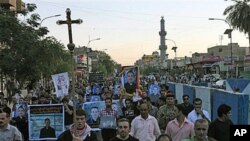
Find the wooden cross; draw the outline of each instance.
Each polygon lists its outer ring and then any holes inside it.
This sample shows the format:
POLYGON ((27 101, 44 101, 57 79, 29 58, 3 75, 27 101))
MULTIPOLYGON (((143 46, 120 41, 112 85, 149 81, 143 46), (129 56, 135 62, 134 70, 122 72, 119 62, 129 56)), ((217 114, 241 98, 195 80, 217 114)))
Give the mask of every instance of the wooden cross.
POLYGON ((58 20, 57 23, 58 25, 67 24, 68 26, 69 42, 69 44, 67 46, 70 51, 72 59, 72 83, 71 96, 73 99, 73 114, 74 120, 75 122, 76 110, 76 105, 75 88, 75 80, 74 69, 74 65, 75 61, 73 57, 74 47, 75 49, 75 44, 73 43, 72 34, 72 29, 71 25, 74 24, 81 24, 82 22, 82 20, 80 19, 75 20, 71 20, 71 11, 68 7, 66 10, 66 18, 68 18, 64 21, 62 20, 58 20))
POLYGON ((68 7, 66 10, 66 18, 68 18, 64 21, 62 20, 58 20, 57 23, 58 25, 67 24, 68 26, 69 42, 68 46, 67 44, 69 51, 70 49, 70 51, 72 54, 75 46, 73 42, 72 35, 72 29, 71 25, 74 24, 81 24, 82 22, 82 20, 80 19, 75 20, 71 20, 71 11, 68 7))

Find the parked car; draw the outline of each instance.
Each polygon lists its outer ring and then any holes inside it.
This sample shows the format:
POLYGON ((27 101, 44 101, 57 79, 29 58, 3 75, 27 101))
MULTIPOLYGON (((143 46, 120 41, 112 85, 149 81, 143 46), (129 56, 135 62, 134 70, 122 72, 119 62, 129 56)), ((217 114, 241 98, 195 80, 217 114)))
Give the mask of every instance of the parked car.
POLYGON ((217 82, 215 81, 220 80, 220 75, 218 74, 207 74, 203 76, 203 81, 208 82, 217 82))
POLYGON ((226 89, 226 80, 219 80, 214 83, 212 85, 213 88, 226 89))

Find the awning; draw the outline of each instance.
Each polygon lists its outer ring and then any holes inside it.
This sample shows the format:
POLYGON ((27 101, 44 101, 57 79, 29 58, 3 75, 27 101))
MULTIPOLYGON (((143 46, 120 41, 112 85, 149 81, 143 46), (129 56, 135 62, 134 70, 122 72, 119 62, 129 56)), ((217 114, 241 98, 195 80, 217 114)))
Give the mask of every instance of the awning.
POLYGON ((211 68, 212 66, 212 64, 206 64, 202 65, 202 68, 211 68))

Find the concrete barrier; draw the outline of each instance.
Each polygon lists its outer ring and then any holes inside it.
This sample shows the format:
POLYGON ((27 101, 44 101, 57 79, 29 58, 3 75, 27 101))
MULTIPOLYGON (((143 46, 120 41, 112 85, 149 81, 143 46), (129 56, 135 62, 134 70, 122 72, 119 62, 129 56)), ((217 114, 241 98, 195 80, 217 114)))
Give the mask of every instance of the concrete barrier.
POLYGON ((169 89, 175 92, 175 96, 178 101, 178 103, 182 103, 182 97, 185 93, 186 94, 190 96, 190 101, 191 103, 195 97, 200 98, 204 101, 203 102, 202 108, 206 110, 210 113, 212 121, 213 120, 214 120, 218 117, 217 114, 217 108, 218 108, 220 104, 226 104, 232 107, 232 120, 234 124, 250 124, 250 119, 247 118, 250 117, 250 113, 249 109, 250 107, 249 102, 250 104, 249 98, 249 94, 241 93, 236 93, 232 91, 223 90, 206 87, 200 86, 189 85, 170 82, 166 84, 169 85, 169 89))

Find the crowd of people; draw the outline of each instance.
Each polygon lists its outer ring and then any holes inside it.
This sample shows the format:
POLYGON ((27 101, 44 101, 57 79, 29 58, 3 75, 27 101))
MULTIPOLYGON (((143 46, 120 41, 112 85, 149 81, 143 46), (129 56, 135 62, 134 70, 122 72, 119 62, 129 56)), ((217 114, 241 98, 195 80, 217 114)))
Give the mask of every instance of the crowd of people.
POLYGON ((229 126, 234 123, 230 120, 231 112, 231 107, 225 104, 220 105, 217 112, 218 116, 213 122, 211 119, 211 114, 202 108, 202 99, 196 98, 191 102, 188 94, 183 94, 182 101, 176 101, 175 95, 173 91, 169 90, 167 85, 161 83, 162 78, 156 79, 142 78, 140 85, 140 91, 131 83, 125 84, 128 88, 128 92, 121 87, 115 87, 114 82, 110 80, 101 85, 94 83, 76 83, 76 100, 68 94, 64 97, 60 99, 55 94, 51 94, 50 91, 41 88, 29 90, 28 95, 23 95, 18 89, 10 101, 2 91, 0 95, 0 141, 8 141, 12 140, 19 141, 28 141, 29 138, 27 109, 23 105, 18 107, 21 103, 27 103, 28 105, 61 104, 64 106, 64 119, 65 131, 56 136, 56 129, 50 123, 50 119, 44 119, 45 126, 41 128, 40 135, 41 140, 48 137, 58 141, 96 141, 100 140, 107 141, 229 141, 229 126), (104 101, 105 105, 101 110, 97 107, 92 107, 89 113, 83 108, 84 103, 91 101, 91 96, 100 96, 99 100, 104 101), (159 94, 153 94, 155 97, 150 96, 148 88, 152 84, 160 86, 159 94), (112 105, 114 100, 119 100, 122 116, 112 105), (98 93, 93 93, 93 88, 98 86, 98 93), (114 88, 119 88, 118 95, 114 93, 114 88), (76 108, 75 116, 73 111, 76 108), (101 130, 92 130, 98 128, 101 130), (138 98, 133 98, 137 96, 138 98))

